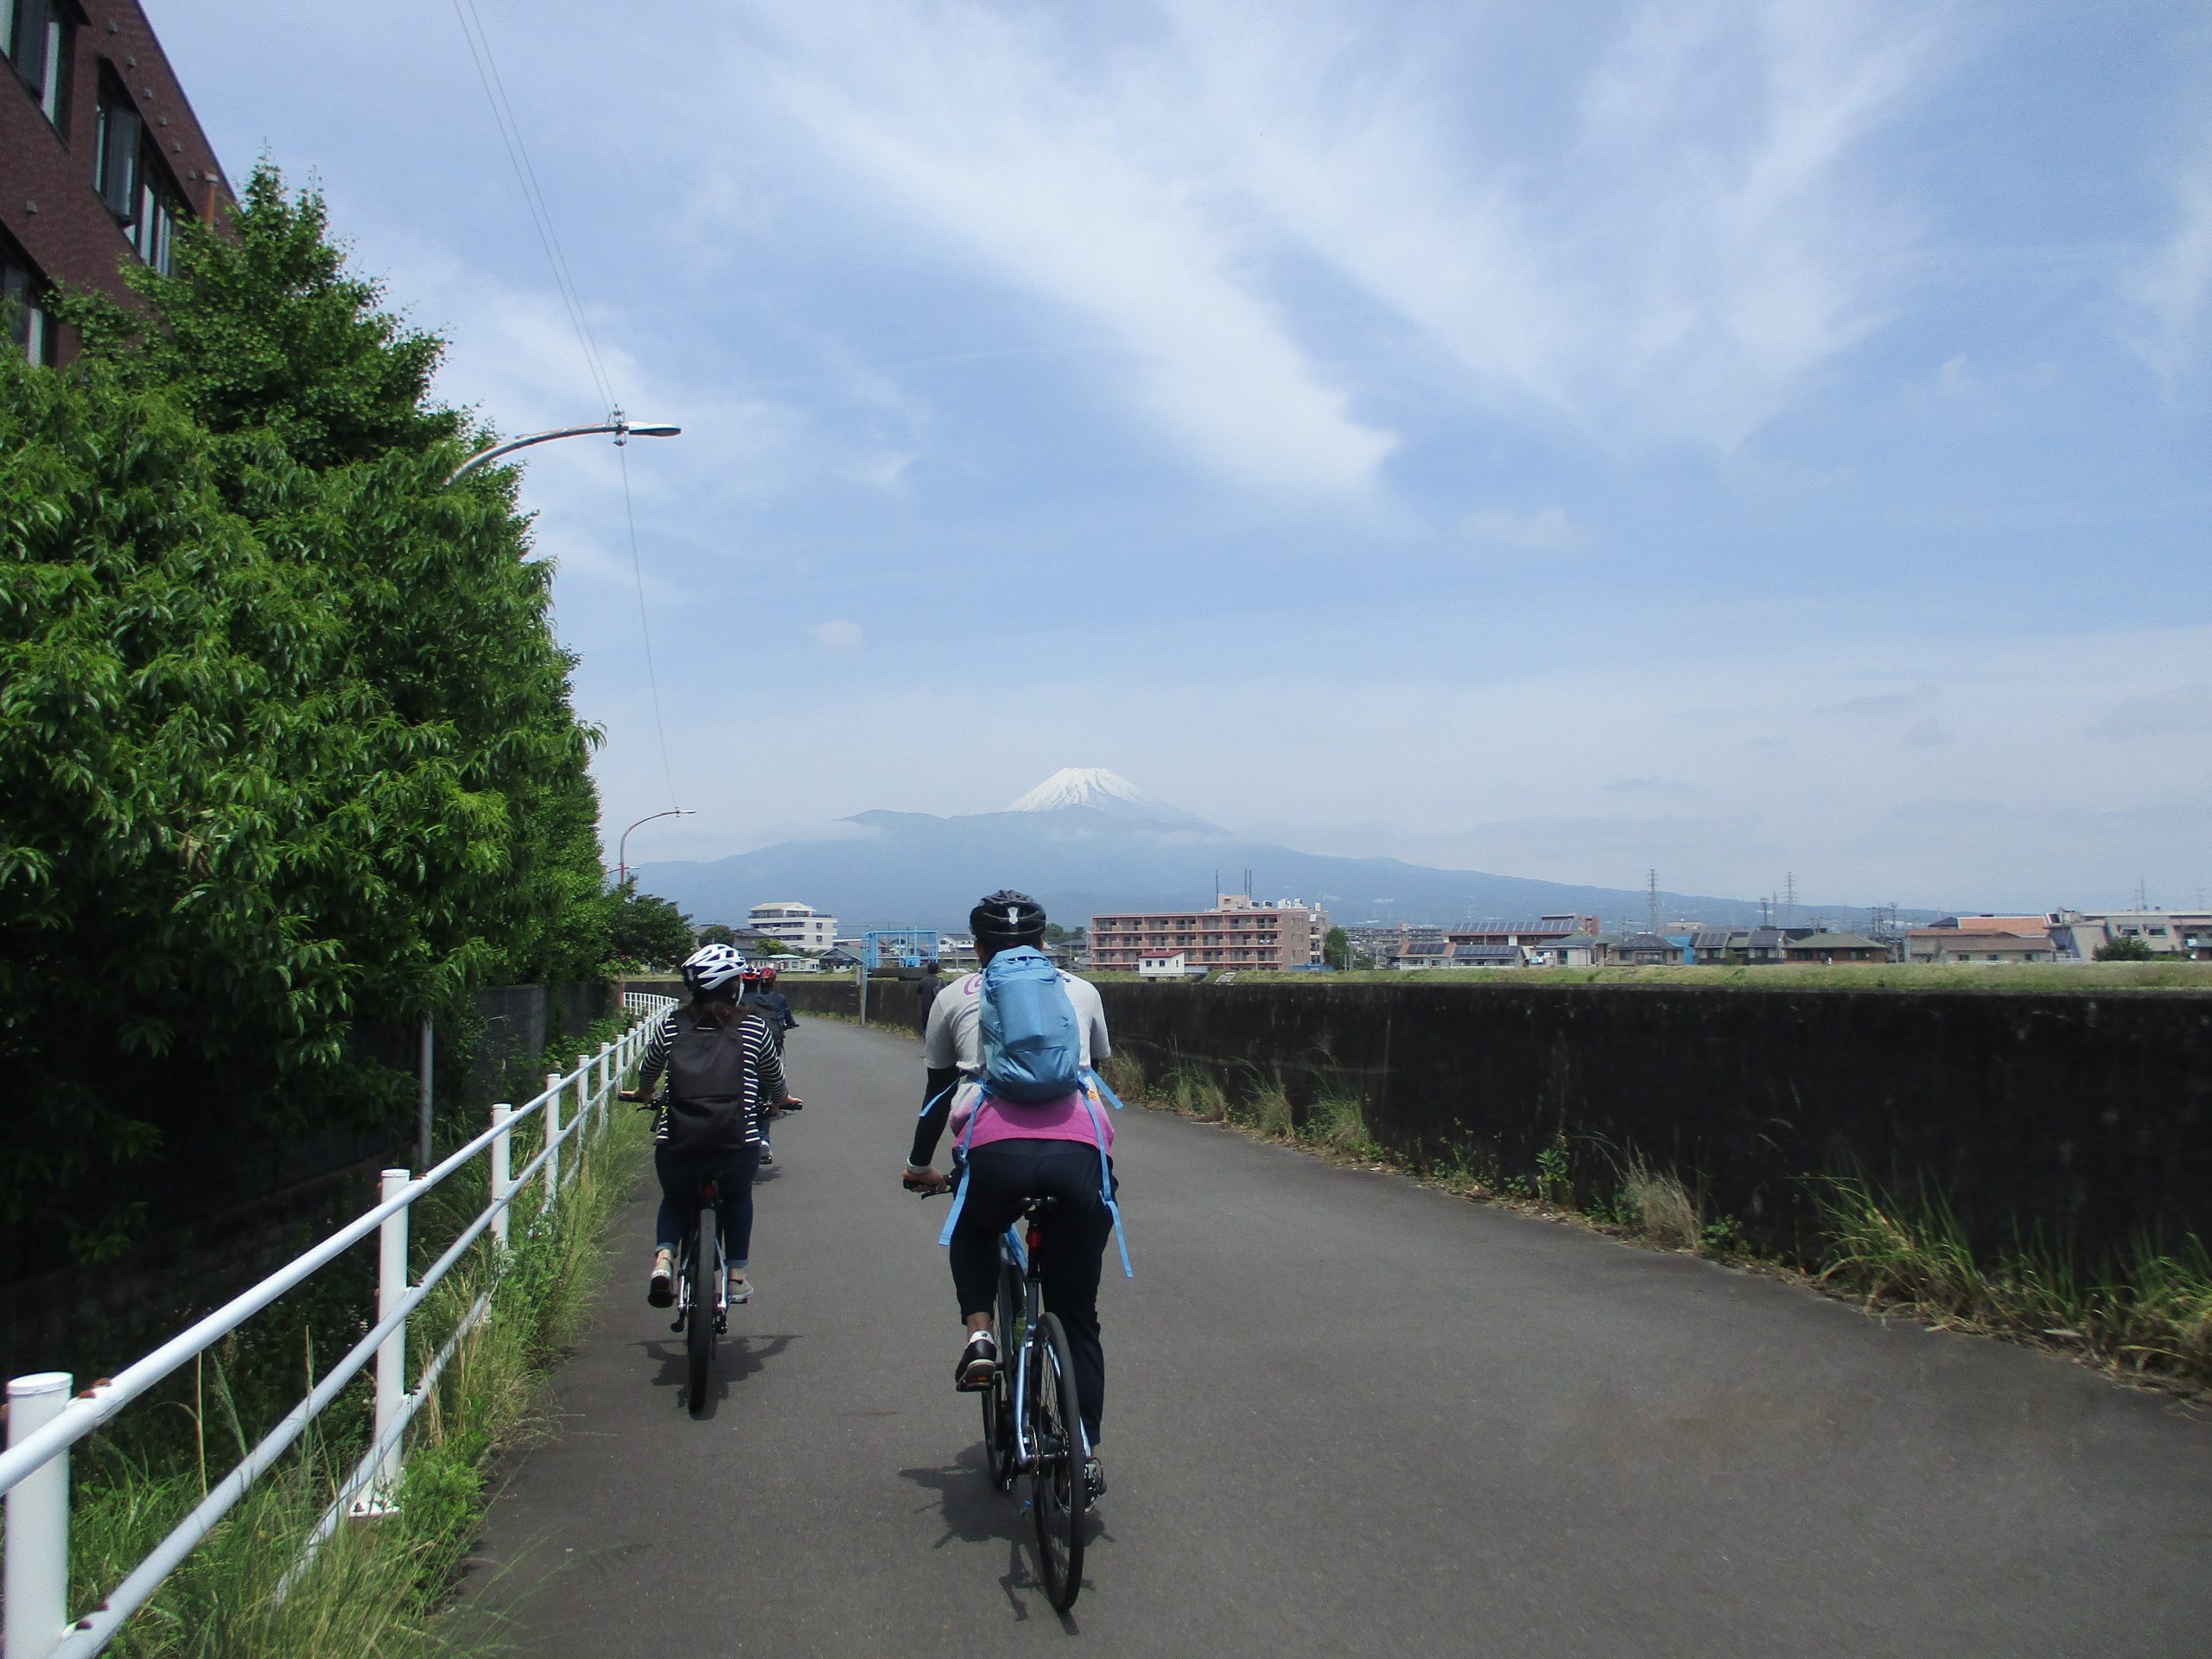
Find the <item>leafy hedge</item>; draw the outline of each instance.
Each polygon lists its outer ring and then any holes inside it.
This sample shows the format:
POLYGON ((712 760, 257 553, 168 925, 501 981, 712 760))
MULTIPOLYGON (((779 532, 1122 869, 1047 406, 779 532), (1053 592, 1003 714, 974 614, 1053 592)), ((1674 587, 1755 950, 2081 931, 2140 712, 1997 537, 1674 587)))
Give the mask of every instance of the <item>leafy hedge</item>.
POLYGON ((395 1080, 348 1058, 349 1023, 437 1014, 486 981, 589 977, 609 954, 588 729, 569 706, 569 659, 550 630, 547 569, 531 563, 511 472, 445 482, 479 434, 429 395, 442 344, 381 310, 378 289, 347 274, 314 194, 292 197, 264 163, 226 233, 187 230, 172 276, 135 275, 143 311, 74 295, 60 308, 82 331, 85 355, 64 375, 0 355, 0 1071, 13 1097, 0 1173, 0 1219, 20 1236, 65 1230, 83 1253, 121 1240, 157 1192, 165 1157, 219 1119, 226 1134, 283 1133, 311 1123, 374 1122, 397 1108, 395 1080))

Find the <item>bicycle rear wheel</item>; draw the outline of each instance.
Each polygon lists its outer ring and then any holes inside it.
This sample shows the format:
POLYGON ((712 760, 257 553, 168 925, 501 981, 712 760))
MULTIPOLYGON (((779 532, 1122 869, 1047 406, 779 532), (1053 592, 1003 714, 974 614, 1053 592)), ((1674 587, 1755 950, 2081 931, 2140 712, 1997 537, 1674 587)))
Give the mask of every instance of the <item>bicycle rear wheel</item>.
POLYGON ((703 1415, 715 1338, 715 1325, 718 1314, 720 1264, 717 1246, 717 1213, 714 1204, 702 1205, 697 1219, 690 1263, 690 1310, 687 1322, 688 1408, 694 1417, 703 1415))
POLYGON ((996 1340, 1001 1363, 990 1387, 981 1395, 987 1470, 994 1484, 1002 1490, 1011 1489, 1015 1476, 1015 1450, 1011 1405, 1011 1375, 1020 1339, 1018 1326, 1020 1303, 1019 1286, 1009 1266, 1001 1262, 997 1306, 996 1340))
POLYGON ((1035 1460, 1032 1471, 1032 1508, 1043 1581, 1052 1606, 1064 1612, 1072 1606, 1081 1588, 1088 1491, 1083 1468, 1083 1441, 1072 1357, 1059 1319, 1048 1311, 1040 1317, 1033 1340, 1027 1402, 1027 1428, 1035 1460))

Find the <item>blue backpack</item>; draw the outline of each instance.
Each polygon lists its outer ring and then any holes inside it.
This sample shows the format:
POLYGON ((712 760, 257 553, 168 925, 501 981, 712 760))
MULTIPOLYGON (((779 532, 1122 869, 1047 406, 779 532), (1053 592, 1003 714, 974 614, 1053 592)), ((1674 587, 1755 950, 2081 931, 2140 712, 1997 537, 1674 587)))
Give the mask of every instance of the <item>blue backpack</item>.
POLYGON ((1083 1088, 1082 1035, 1077 1016, 1056 966, 1034 947, 1021 946, 999 952, 983 969, 980 991, 980 1033, 985 1082, 989 1093, 1005 1101, 1031 1104, 1063 1098, 1083 1088))

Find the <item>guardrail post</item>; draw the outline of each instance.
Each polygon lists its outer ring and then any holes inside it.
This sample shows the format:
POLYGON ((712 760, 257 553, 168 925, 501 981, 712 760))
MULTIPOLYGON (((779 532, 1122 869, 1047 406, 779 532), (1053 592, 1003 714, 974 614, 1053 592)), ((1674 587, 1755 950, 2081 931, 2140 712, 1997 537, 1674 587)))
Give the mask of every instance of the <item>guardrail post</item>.
POLYGON ((503 1251, 508 1245, 510 1231, 510 1209, 504 1201, 509 1198, 511 1188, 511 1130, 506 1127, 513 1109, 511 1103, 500 1103, 491 1107, 491 1122, 497 1132, 489 1149, 489 1191, 491 1202, 497 1206, 491 1225, 492 1233, 503 1251))
POLYGON ((578 1136, 577 1173, 581 1173, 585 1152, 594 1131, 594 1103, 591 1087, 592 1063, 589 1055, 578 1054, 575 1065, 578 1117, 582 1125, 578 1136))
MULTIPOLYGON (((70 1454, 65 1450, 20 1481, 5 1497, 4 1640, 8 1659, 48 1659, 64 1636, 67 1618, 70 1454)), ((70 1373, 48 1372, 12 1378, 8 1384, 8 1444, 12 1447, 60 1414, 69 1402, 73 1379, 70 1373)))
MULTIPOLYGON (((406 1332, 404 1322, 386 1337, 378 1350, 374 1411, 374 1436, 381 1446, 398 1420, 405 1398, 406 1332)), ((385 1219, 380 1226, 378 1322, 391 1317, 409 1289, 408 1249, 410 1209, 403 1207, 385 1219)), ((370 1487, 354 1504, 352 1512, 357 1517, 381 1516, 395 1512, 394 1496, 400 1471, 400 1449, 395 1441, 381 1457, 370 1487)), ((387 1169, 382 1172, 380 1201, 387 1204, 402 1194, 412 1178, 407 1169, 387 1169)))
POLYGON ((561 1158, 558 1139, 562 1129, 561 1104, 563 1095, 559 1073, 547 1074, 545 1081, 547 1092, 544 1116, 544 1131, 547 1151, 544 1178, 545 1202, 550 1205, 557 1196, 561 1183, 561 1158))

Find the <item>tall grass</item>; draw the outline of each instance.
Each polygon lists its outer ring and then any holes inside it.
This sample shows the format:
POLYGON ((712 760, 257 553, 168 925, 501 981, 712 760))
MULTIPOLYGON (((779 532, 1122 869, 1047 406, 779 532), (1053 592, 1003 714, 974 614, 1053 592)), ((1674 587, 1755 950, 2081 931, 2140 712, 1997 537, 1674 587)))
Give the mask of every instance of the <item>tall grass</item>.
POLYGON ((1875 1305, 1901 1306, 1933 1322, 2061 1341, 2116 1370, 2212 1385, 2212 1253, 2193 1236, 2178 1252, 2142 1245, 2099 1270, 2083 1270, 2064 1251, 2026 1244, 2000 1253, 1978 1252, 1942 1198, 1923 1192, 1904 1199, 1884 1192, 1861 1178, 1826 1181, 1820 1199, 1824 1243, 1820 1282, 1875 1305))
MULTIPOLYGON (((644 1120, 615 1104, 609 1128, 554 1208, 540 1208, 540 1186, 517 1196, 505 1260, 494 1260, 490 1236, 442 1282, 410 1325, 410 1371, 417 1372, 482 1291, 491 1290, 489 1314, 460 1344, 435 1394, 415 1420, 396 1516, 343 1523, 297 1582, 286 1586, 304 1541, 366 1444, 370 1377, 361 1376, 276 1469, 248 1493, 124 1630, 109 1651, 141 1659, 464 1659, 499 1650, 499 1631, 477 1618, 463 1627, 442 1610, 454 1573, 478 1529, 491 1452, 528 1427, 544 1379, 575 1331, 597 1287, 605 1226, 636 1185, 649 1133, 644 1120)), ((72 1607, 81 1615, 142 1560, 242 1454, 257 1427, 239 1414, 224 1354, 211 1354, 189 1402, 171 1402, 190 1423, 184 1455, 165 1441, 140 1449, 100 1436, 79 1447, 73 1497, 72 1607)), ((485 1199, 480 1175, 474 1190, 435 1194, 415 1206, 423 1247, 452 1233, 485 1199)), ((317 1356, 304 1337, 291 1398, 305 1393, 317 1356)))
MULTIPOLYGON (((1769 1265, 1806 1274, 1821 1287, 1877 1306, 1908 1307, 1924 1319, 2062 1345, 2119 1372, 2212 1389, 2212 1251, 2193 1236, 2174 1250, 2142 1246, 2098 1272, 2083 1272, 2063 1249, 2022 1247, 1998 1254, 1977 1249, 1941 1199, 1925 1194, 1901 1200, 1857 1178, 1817 1181, 1818 1230, 1809 1257, 1766 1258, 1769 1265)), ((1296 1127, 1289 1099, 1279 1083, 1267 1083, 1233 1100, 1212 1075, 1180 1065, 1152 1080, 1135 1059, 1118 1056, 1108 1064, 1108 1077, 1120 1096, 1328 1154, 1389 1162, 1456 1194, 1478 1200, 1533 1201, 1605 1224, 1638 1242, 1731 1261, 1752 1257, 1737 1221, 1713 1214, 1690 1180, 1633 1151, 1598 1147, 1604 1161, 1574 1158, 1564 1135, 1540 1150, 1533 1171, 1502 1171, 1496 1154, 1456 1147, 1429 1165, 1377 1144, 1357 1095, 1343 1091, 1316 1101, 1296 1127)))

